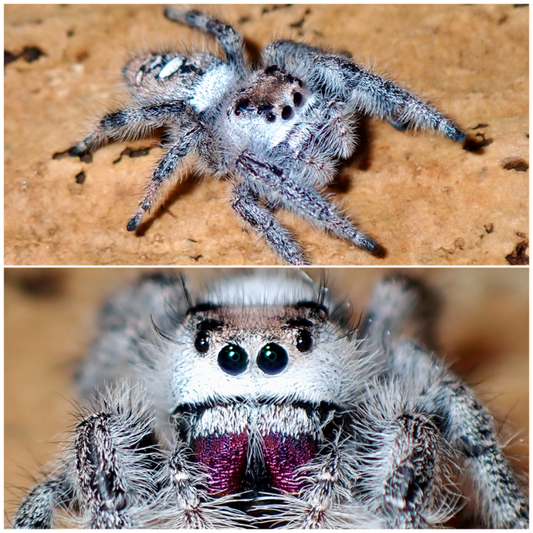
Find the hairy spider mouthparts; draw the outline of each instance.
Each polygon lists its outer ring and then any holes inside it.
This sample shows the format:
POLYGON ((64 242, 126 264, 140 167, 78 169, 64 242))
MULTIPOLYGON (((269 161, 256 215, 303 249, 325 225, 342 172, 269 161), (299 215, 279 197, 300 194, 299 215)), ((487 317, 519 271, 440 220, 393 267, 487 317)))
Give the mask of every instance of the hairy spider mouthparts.
POLYGON ((358 118, 364 114, 388 120, 397 129, 437 130, 456 142, 466 138, 461 129, 426 102, 414 96, 398 85, 359 66, 345 54, 328 52, 319 48, 287 40, 276 41, 267 46, 262 55, 262 66, 253 68, 245 63, 243 38, 230 26, 198 11, 170 8, 165 11, 167 19, 205 31, 218 42, 225 54, 225 60, 199 51, 186 54, 177 52, 151 53, 135 57, 125 66, 123 73, 131 95, 131 103, 124 109, 105 115, 86 138, 68 150, 69 155, 85 159, 101 146, 111 142, 144 136, 161 127, 166 130, 164 153, 155 170, 137 210, 126 226, 129 231, 136 231, 145 216, 159 200, 162 185, 173 176, 188 155, 195 154, 202 170, 219 178, 227 178, 231 191, 231 204, 238 217, 258 233, 283 262, 298 265, 307 264, 308 260, 295 236, 277 220, 276 211, 282 208, 291 211, 317 227, 377 256, 385 255, 384 248, 363 232, 337 207, 320 193, 333 180, 342 161, 352 155, 356 148, 358 118))

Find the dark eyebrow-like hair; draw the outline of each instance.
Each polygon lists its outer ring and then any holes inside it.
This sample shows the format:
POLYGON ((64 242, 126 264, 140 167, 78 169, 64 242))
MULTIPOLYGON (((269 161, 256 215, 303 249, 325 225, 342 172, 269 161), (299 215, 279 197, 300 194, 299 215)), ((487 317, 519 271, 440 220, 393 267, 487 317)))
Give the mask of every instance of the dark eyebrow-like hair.
POLYGON ((286 326, 293 328, 310 328, 314 326, 314 323, 310 320, 303 318, 294 318, 296 319, 290 318, 292 319, 287 320, 286 326))
POLYGON ((314 301, 299 301, 293 306, 299 309, 308 309, 316 312, 325 314, 327 316, 329 315, 329 311, 327 307, 323 303, 314 301))
POLYGON ((200 303, 194 306, 190 307, 187 311, 187 316, 189 316, 198 313, 217 310, 220 306, 214 304, 209 302, 204 302, 206 303, 200 303))

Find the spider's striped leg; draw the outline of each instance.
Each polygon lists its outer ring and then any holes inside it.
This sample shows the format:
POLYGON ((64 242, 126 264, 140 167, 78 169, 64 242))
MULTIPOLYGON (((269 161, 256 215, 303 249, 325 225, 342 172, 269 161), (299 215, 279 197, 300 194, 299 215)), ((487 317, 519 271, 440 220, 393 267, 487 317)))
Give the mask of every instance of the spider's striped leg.
POLYGON ((165 17, 170 20, 184 24, 204 31, 212 35, 218 42, 225 52, 228 62, 234 66, 241 75, 245 75, 244 42, 242 36, 233 29, 232 27, 221 21, 196 10, 186 10, 174 8, 167 8, 165 11, 165 17))
POLYGON ((146 187, 144 196, 135 215, 131 218, 127 225, 127 231, 135 231, 140 224, 146 212, 149 212, 164 184, 174 173, 185 157, 195 149, 202 134, 202 130, 201 126, 196 126, 184 132, 180 132, 179 139, 173 143, 158 164, 151 178, 146 187))
POLYGON ((76 428, 71 460, 75 468, 75 496, 79 506, 83 522, 91 528, 106 529, 141 527, 146 524, 149 506, 154 497, 155 489, 154 479, 161 464, 161 459, 154 432, 154 417, 148 410, 142 395, 127 391, 111 393, 116 396, 102 396, 100 408, 86 414, 76 428))
POLYGON ((82 158, 89 155, 100 147, 112 141, 119 141, 144 137, 155 129, 175 123, 180 123, 182 116, 191 110, 184 102, 178 101, 177 102, 151 105, 137 108, 125 109, 110 113, 104 116, 87 136, 87 137, 68 150, 69 156, 82 158))
POLYGON ((274 200, 280 203, 286 208, 301 216, 319 228, 328 231, 341 238, 348 240, 357 246, 378 256, 383 254, 382 248, 372 239, 359 230, 334 206, 325 199, 312 187, 304 184, 298 183, 282 170, 261 160, 248 152, 244 152, 237 160, 237 169, 259 189, 274 200))
POLYGON ((50 529, 56 527, 55 517, 55 513, 57 509, 68 507, 72 499, 73 494, 71 486, 67 479, 65 465, 61 465, 54 473, 50 475, 43 481, 37 485, 30 491, 21 504, 14 518, 13 525, 15 529, 50 529))
POLYGON ((311 46, 282 39, 271 44, 265 50, 265 60, 282 66, 303 79, 312 87, 327 94, 334 94, 350 104, 356 112, 372 115, 388 120, 397 129, 427 129, 439 131, 454 141, 463 141, 466 137, 463 131, 454 123, 429 104, 393 82, 361 67, 345 55, 329 53, 311 46))
POLYGON ((295 265, 305 265, 309 263, 303 254, 300 246, 295 240, 291 232, 276 221, 272 213, 268 208, 261 205, 258 196, 249 186, 242 182, 234 187, 232 194, 232 207, 242 220, 249 224, 260 236, 264 238, 270 246, 285 262, 295 265))

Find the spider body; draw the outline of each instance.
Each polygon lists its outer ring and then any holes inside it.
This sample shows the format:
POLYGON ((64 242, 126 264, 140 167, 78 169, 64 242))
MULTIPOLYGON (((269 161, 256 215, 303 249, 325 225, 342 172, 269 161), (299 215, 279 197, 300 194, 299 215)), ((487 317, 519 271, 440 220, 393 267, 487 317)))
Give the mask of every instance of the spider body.
POLYGON ((225 52, 226 60, 204 53, 181 54, 177 53, 149 54, 136 57, 125 66, 124 75, 133 101, 128 108, 106 115, 86 138, 68 151, 70 155, 84 158, 109 141, 141 136, 160 127, 167 128, 166 152, 156 168, 137 211, 126 226, 129 231, 136 230, 157 199, 162 185, 175 173, 186 156, 194 154, 202 171, 228 179, 232 189, 231 204, 238 216, 261 235, 281 259, 291 264, 307 264, 307 258, 291 232, 277 221, 275 213, 278 208, 288 209, 316 226, 375 254, 382 254, 383 250, 374 240, 361 231, 336 207, 319 192, 334 179, 340 163, 355 151, 358 118, 362 113, 388 119, 398 129, 434 129, 459 142, 466 137, 458 127, 428 104, 394 83, 360 67, 345 54, 330 53, 314 47, 286 40, 272 43, 264 50, 261 68, 253 68, 245 64, 243 38, 230 26, 196 11, 166 9, 165 15, 170 19, 202 30, 213 36, 225 52))
POLYGON ((66 447, 66 454, 22 502, 14 521, 16 527, 54 527, 57 509, 66 509, 81 526, 101 528, 146 527, 181 528, 209 527, 382 528, 441 526, 464 505, 482 525, 495 528, 528 527, 528 502, 504 455, 492 418, 466 385, 447 368, 443 361, 423 347, 419 340, 402 335, 407 323, 419 316, 424 292, 417 283, 403 277, 386 278, 378 285, 359 328, 351 327, 350 306, 299 273, 280 271, 250 272, 217 280, 204 290, 192 294, 183 279, 169 273, 151 275, 112 297, 102 311, 101 330, 78 376, 79 389, 91 402, 80 411, 80 419, 66 447))

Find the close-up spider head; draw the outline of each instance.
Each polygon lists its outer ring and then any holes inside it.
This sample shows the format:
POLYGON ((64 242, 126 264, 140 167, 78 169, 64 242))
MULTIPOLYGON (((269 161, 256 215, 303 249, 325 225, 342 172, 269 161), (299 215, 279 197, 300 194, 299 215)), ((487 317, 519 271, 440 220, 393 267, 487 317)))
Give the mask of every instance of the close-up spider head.
MULTIPOLYGON (((113 293, 101 307, 96 334, 84 358, 76 364, 76 387, 84 399, 60 449, 59 457, 17 504, 12 523, 18 528, 55 527, 62 522, 94 528, 220 528, 231 527, 346 528, 416 528, 441 526, 527 528, 529 510, 523 475, 516 469, 502 433, 501 424, 440 355, 430 349, 440 301, 430 286, 397 271, 382 277, 365 305, 346 296, 352 282, 364 290, 366 282, 379 278, 377 272, 328 272, 328 276, 346 281, 335 290, 326 276, 278 269, 269 271, 243 270, 207 275, 202 271, 145 273, 113 293)), ((436 274, 449 287, 503 307, 522 301, 505 292, 515 280, 504 271, 491 273, 484 279, 456 270, 436 274), (487 284, 495 291, 489 298, 487 284)), ((509 335, 520 339, 516 368, 525 367, 523 305, 518 306, 516 330, 509 335)), ((475 305, 471 308, 494 321, 495 339, 501 338, 503 314, 485 313, 475 305)), ((463 302, 451 333, 458 334, 469 296, 454 294, 463 302)), ((88 272, 94 280, 125 275, 113 272, 88 272)), ((12 273, 11 282, 30 283, 27 273, 12 273)), ((9 356, 8 370, 14 368, 21 357, 9 356)), ((479 318, 484 339, 488 324, 479 318)), ((503 372, 494 382, 504 387, 503 372)), ((490 348, 478 360, 486 364, 490 348)), ((10 318, 21 320, 15 306, 10 318)), ((72 280, 80 274, 64 272, 72 280)))
POLYGON ((210 290, 201 301, 190 308, 180 329, 180 343, 186 346, 165 372, 172 375, 172 404, 209 405, 239 401, 319 404, 323 402, 344 405, 355 393, 353 379, 369 361, 365 358, 358 359, 353 356, 358 344, 340 327, 343 320, 343 306, 333 307, 331 302, 325 301, 326 295, 318 295, 312 284, 296 283, 294 277, 272 274, 264 277, 265 286, 275 283, 277 291, 257 290, 263 284, 256 279, 239 278, 225 279, 210 290), (236 294, 246 299, 246 306, 234 306, 236 294), (344 378, 347 374, 351 376, 348 384, 344 378))

